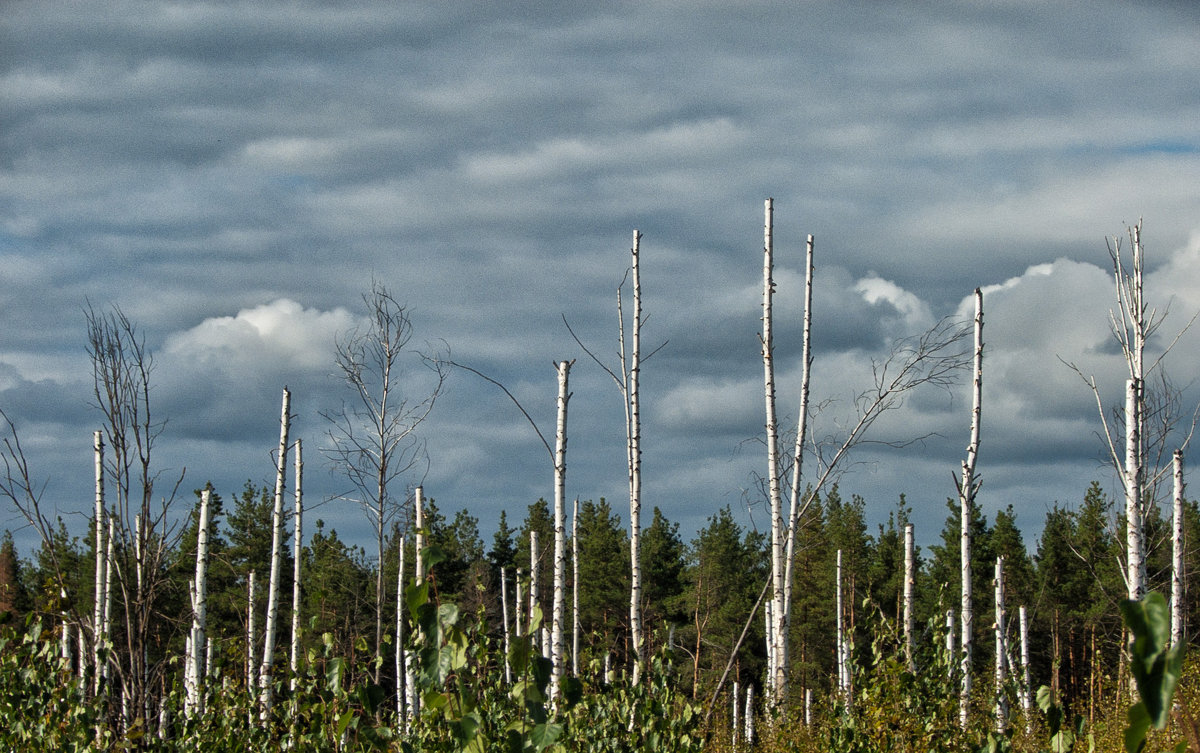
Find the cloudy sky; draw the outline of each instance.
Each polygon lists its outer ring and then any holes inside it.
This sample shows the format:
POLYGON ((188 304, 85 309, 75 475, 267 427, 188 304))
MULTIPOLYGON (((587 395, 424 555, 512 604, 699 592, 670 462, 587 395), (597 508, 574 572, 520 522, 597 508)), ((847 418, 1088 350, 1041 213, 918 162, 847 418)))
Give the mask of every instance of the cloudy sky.
MULTIPOLYGON (((633 229, 641 230, 647 344, 668 343, 643 369, 645 506, 660 506, 688 537, 718 508, 729 504, 746 524, 766 524, 753 476, 764 469, 759 344, 763 199, 775 197, 779 414, 795 420, 804 236, 816 235, 814 435, 834 437, 853 415, 853 398, 895 339, 970 313, 973 288, 985 289, 987 351, 980 502, 988 512, 1011 503, 1032 535, 1053 502, 1076 503, 1092 479, 1115 488, 1103 461, 1095 399, 1063 360, 1096 377, 1107 403, 1121 398, 1121 373, 1106 319, 1114 299, 1106 241, 1144 217, 1148 296, 1166 316, 1158 349, 1200 308, 1200 8, 1189 3, 621 3, 592 8, 572 3, 67 3, 7 2, 0 27, 0 404, 17 426, 48 504, 82 532, 91 493, 91 432, 99 426, 86 353, 84 308, 118 306, 138 325, 155 357, 153 403, 167 423, 155 459, 165 479, 186 471, 185 491, 212 480, 225 495, 271 478, 281 387, 293 389, 296 432, 305 439, 310 503, 346 490, 318 454, 326 427, 319 414, 346 397, 333 375, 333 342, 363 315, 361 295, 376 278, 410 307, 417 345, 439 349, 506 384, 548 433, 554 421, 555 360, 573 358, 567 495, 610 499, 619 511, 626 496, 621 401, 610 378, 573 343, 562 316, 599 356, 615 360, 615 290, 627 267, 633 229)), ((532 429, 498 388, 458 371, 423 430, 430 458, 423 485, 445 511, 469 507, 488 538, 500 509, 520 520, 528 503, 552 493, 552 465, 532 429)), ((877 440, 939 434, 902 452, 871 444, 853 456, 841 490, 866 496, 872 522, 882 520, 903 491, 915 509, 919 543, 937 538, 969 431, 969 397, 963 387, 919 393, 878 425, 877 440)), ((1200 399, 1200 330, 1181 339, 1164 364, 1192 406, 1200 399)), ((315 514, 354 541, 367 541, 361 515, 347 502, 327 502, 315 514)), ((404 384, 419 395, 426 372, 412 361, 404 384)), ((18 530, 21 520, 5 505, 0 526, 18 530)))

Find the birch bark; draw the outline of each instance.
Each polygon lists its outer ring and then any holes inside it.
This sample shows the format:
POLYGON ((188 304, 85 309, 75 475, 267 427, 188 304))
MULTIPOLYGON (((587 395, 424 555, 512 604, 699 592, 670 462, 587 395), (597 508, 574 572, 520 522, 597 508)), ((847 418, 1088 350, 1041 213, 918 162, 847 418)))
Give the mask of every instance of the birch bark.
POLYGON ((195 574, 191 592, 192 596, 193 618, 189 642, 190 650, 188 672, 189 680, 184 713, 190 718, 199 713, 203 713, 202 692, 203 675, 202 654, 206 645, 207 619, 207 581, 208 543, 211 491, 206 488, 201 493, 201 502, 198 526, 197 548, 195 574))
POLYGON ((905 657, 909 671, 915 673, 914 630, 913 599, 915 584, 915 558, 914 527, 911 522, 905 525, 904 538, 904 573, 903 596, 903 621, 905 657))
POLYGON ((98 696, 101 690, 103 646, 106 638, 103 623, 104 617, 105 573, 106 565, 105 542, 104 461, 104 451, 103 432, 97 430, 94 434, 95 476, 95 511, 94 516, 96 561, 95 570, 95 599, 93 621, 93 693, 98 696))
POLYGON ((997 557, 995 564, 994 586, 995 624, 995 691, 996 699, 995 714, 996 730, 998 734, 1003 734, 1008 727, 1008 708, 1005 684, 1007 680, 1007 652, 1005 624, 1003 557, 997 557))
POLYGON ((294 562, 292 600, 291 640, 289 665, 290 673, 290 690, 294 693, 297 685, 298 675, 301 629, 300 622, 301 592, 301 571, 303 531, 303 472, 302 441, 298 438, 295 443, 293 549, 294 562))
POLYGON ((1184 613, 1184 551, 1183 528, 1183 511, 1185 500, 1184 491, 1183 450, 1176 450, 1173 454, 1173 507, 1172 532, 1171 646, 1183 644, 1185 636, 1184 613))
POLYGON ((555 463, 554 526, 554 558, 551 651, 552 670, 551 697, 556 700, 559 695, 561 682, 565 669, 564 655, 565 583, 565 499, 567 420, 569 372, 573 362, 564 360, 557 363, 558 389, 555 463))
POLYGON ((961 588, 960 725, 964 730, 968 726, 971 686, 971 664, 974 621, 972 598, 971 565, 971 536, 970 525, 975 496, 978 489, 975 471, 980 439, 981 417, 983 348, 983 293, 978 287, 975 291, 974 354, 971 433, 965 460, 962 464, 962 478, 959 491, 961 526, 960 546, 961 588))
POLYGON ((782 687, 781 664, 778 660, 781 654, 780 643, 783 637, 782 617, 785 598, 784 577, 784 539, 781 484, 779 468, 778 425, 776 415, 776 394, 773 355, 772 317, 774 287, 773 272, 773 199, 768 198, 764 204, 762 331, 760 335, 764 374, 765 423, 767 455, 767 474, 771 521, 771 557, 772 591, 769 610, 770 620, 766 631, 768 663, 772 675, 767 684, 767 696, 772 702, 780 700, 778 692, 782 687))
POLYGON ((786 692, 790 659, 790 636, 792 593, 794 579, 795 539, 800 517, 810 500, 801 500, 801 486, 804 448, 806 441, 812 358, 811 347, 812 295, 814 271, 814 235, 808 234, 806 242, 806 272, 802 345, 802 365, 800 403, 798 413, 796 442, 794 448, 785 562, 782 630, 778 644, 782 674, 782 684, 777 687, 777 697, 782 699, 786 692))
POLYGON ((265 722, 267 711, 273 704, 273 664, 277 632, 283 550, 284 523, 283 502, 290 421, 290 391, 285 387, 283 391, 280 425, 280 439, 276 461, 276 480, 274 497, 271 570, 268 587, 268 601, 263 654, 259 674, 261 717, 265 722))

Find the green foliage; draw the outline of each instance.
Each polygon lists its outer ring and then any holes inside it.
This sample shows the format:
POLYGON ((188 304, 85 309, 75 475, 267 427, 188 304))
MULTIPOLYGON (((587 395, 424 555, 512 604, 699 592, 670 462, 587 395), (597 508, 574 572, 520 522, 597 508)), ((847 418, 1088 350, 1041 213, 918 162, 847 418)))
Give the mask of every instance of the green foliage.
POLYGON ((0 627, 0 750, 90 751, 104 748, 113 741, 106 732, 97 741, 95 729, 102 716, 98 703, 86 700, 80 679, 74 675, 69 662, 60 657, 56 637, 45 631, 40 620, 32 619, 21 636, 8 626, 0 627))
MULTIPOLYGON (((1138 753, 1144 749, 1150 728, 1161 730, 1166 725, 1176 687, 1182 675, 1184 645, 1170 646, 1170 613, 1165 598, 1157 592, 1151 592, 1141 601, 1125 600, 1120 605, 1123 618, 1134 638, 1130 653, 1130 668, 1141 700, 1128 711, 1129 722, 1125 736, 1125 746, 1128 753, 1138 753)), ((1186 750, 1186 743, 1181 743, 1179 751, 1186 750)))

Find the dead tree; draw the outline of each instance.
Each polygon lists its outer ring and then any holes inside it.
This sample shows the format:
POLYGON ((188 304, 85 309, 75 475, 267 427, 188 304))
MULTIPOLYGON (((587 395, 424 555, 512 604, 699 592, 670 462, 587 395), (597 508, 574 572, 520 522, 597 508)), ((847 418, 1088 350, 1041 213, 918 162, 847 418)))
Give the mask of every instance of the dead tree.
MULTIPOLYGON (((337 471, 346 477, 353 489, 345 497, 359 503, 371 524, 377 549, 375 623, 375 653, 382 652, 384 595, 383 568, 385 533, 401 507, 389 491, 393 481, 417 467, 425 456, 425 445, 416 434, 442 392, 446 374, 442 360, 421 356, 409 347, 413 332, 410 312, 383 285, 375 280, 363 298, 367 313, 367 324, 340 337, 336 344, 335 361, 339 374, 353 397, 336 409, 320 413, 327 423, 327 445, 321 449, 337 471), (416 398, 406 395, 401 384, 405 359, 418 356, 433 376, 430 385, 416 398)), ((380 667, 376 665, 372 678, 378 683, 380 667)))

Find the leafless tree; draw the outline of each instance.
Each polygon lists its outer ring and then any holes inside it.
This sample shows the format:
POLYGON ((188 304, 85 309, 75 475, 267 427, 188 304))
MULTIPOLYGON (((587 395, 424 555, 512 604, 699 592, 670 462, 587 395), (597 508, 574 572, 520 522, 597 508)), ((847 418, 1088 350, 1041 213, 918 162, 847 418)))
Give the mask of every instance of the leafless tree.
MULTIPOLYGON (((410 347, 413 331, 410 311, 380 282, 374 281, 363 297, 367 312, 367 323, 337 339, 335 361, 339 376, 354 397, 337 408, 321 414, 328 423, 328 443, 321 451, 350 482, 354 489, 346 496, 359 503, 372 525, 377 547, 375 653, 382 651, 384 598, 383 559, 386 532, 403 505, 404 497, 394 498, 389 490, 393 481, 416 468, 425 459, 425 444, 416 434, 444 389, 447 362, 425 357, 410 347), (433 380, 416 398, 406 394, 402 384, 405 361, 415 356, 432 372, 433 380)), ((379 664, 374 679, 378 682, 379 664)))
POLYGON ((150 719, 151 688, 160 686, 166 659, 159 659, 151 666, 149 647, 155 626, 170 623, 170 616, 158 613, 159 598, 167 584, 166 557, 175 547, 180 530, 168 515, 183 477, 183 470, 166 495, 155 496, 159 473, 152 465, 153 448, 165 425, 152 411, 150 380, 154 362, 143 335, 117 306, 104 313, 89 306, 86 310, 88 353, 92 365, 95 405, 102 414, 105 439, 110 451, 106 457, 107 475, 116 492, 112 512, 116 542, 112 566, 124 613, 124 657, 115 664, 123 692, 128 724, 137 715, 150 719))

